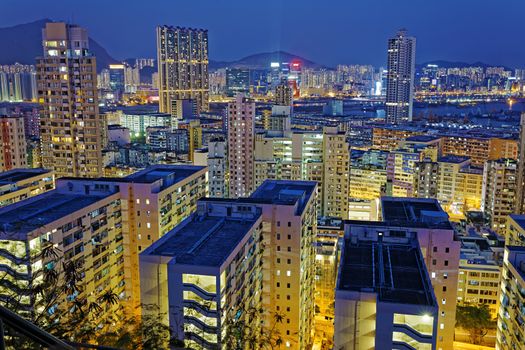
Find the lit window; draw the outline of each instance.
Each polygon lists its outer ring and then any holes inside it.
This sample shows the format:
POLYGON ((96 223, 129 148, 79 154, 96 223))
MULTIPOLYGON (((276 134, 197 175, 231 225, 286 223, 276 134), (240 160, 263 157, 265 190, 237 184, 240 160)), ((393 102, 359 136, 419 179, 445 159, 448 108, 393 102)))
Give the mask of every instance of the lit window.
POLYGON ((280 270, 277 270, 276 273, 277 276, 280 276, 280 270))
POLYGON ((434 272, 431 273, 431 278, 436 278, 436 273, 434 272))
POLYGON ((148 221, 147 226, 147 228, 151 228, 151 225, 148 221))
POLYGON ((444 325, 442 322, 440 325, 440 329, 443 330, 444 329, 444 325))
POLYGON ((289 270, 287 270, 286 274, 289 278, 291 275, 291 271, 289 270))
POLYGON ((136 200, 137 205, 138 204, 140 204, 140 200, 138 197, 136 200))
POLYGON ((150 204, 150 200, 148 199, 146 199, 146 204, 149 205, 150 204))
POLYGON ((446 300, 444 297, 442 300, 442 304, 445 305, 446 304, 446 300))

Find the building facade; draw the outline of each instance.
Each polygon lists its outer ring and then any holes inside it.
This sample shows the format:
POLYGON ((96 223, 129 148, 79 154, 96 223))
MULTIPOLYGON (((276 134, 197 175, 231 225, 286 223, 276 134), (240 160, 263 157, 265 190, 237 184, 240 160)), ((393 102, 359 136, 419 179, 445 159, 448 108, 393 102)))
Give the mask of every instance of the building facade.
POLYGON ((387 77, 386 106, 386 122, 396 124, 401 122, 412 121, 414 85, 415 67, 416 39, 408 36, 405 30, 400 30, 395 37, 388 40, 387 77))
POLYGON ((28 168, 27 157, 27 147, 25 134, 24 119, 23 117, 16 117, 0 116, 0 172, 10 170, 16 168, 28 168))
POLYGON ((196 101, 198 114, 202 111, 208 111, 209 89, 208 66, 208 30, 167 26, 158 26, 157 31, 157 56, 159 80, 159 112, 174 115, 173 106, 173 101, 177 100, 192 99, 196 101))
POLYGON ((37 81, 39 101, 42 105, 41 118, 41 130, 42 164, 44 168, 53 169, 56 176, 98 177, 102 174, 103 119, 99 114, 98 105, 96 66, 96 58, 89 52, 88 36, 87 31, 81 27, 64 23, 47 23, 43 33, 44 56, 37 59, 37 81))
POLYGON ((255 126, 255 103, 241 94, 238 94, 234 102, 229 103, 227 111, 228 115, 228 162, 230 179, 229 186, 229 194, 231 198, 245 197, 250 195, 255 188, 254 177, 254 148, 255 126))

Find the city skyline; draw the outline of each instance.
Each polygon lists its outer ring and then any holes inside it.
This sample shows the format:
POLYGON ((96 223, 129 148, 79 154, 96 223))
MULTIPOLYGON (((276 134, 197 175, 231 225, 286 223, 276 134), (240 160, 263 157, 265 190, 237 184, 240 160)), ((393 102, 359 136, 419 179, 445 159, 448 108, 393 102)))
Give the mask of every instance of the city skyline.
POLYGON ((50 8, 31 0, 23 1, 27 6, 8 0, 4 5, 0 20, 4 28, 48 17, 56 21, 65 20, 88 28, 93 38, 103 45, 117 59, 142 56, 153 57, 155 53, 155 26, 162 24, 204 28, 210 31, 210 59, 221 61, 232 61, 255 53, 283 50, 328 66, 348 63, 386 65, 385 47, 387 38, 401 27, 406 27, 412 35, 418 38, 418 63, 436 60, 443 60, 472 63, 479 61, 489 64, 519 67, 525 65, 525 48, 516 45, 516 30, 513 24, 519 21, 519 13, 525 12, 525 4, 515 0, 505 0, 506 5, 487 3, 482 6, 469 0, 459 5, 450 0, 445 0, 450 4, 418 4, 413 1, 392 4, 384 0, 371 4, 362 2, 349 4, 335 2, 332 7, 311 1, 299 3, 295 0, 284 3, 280 1, 272 1, 263 5, 244 5, 236 0, 221 4, 207 1, 205 5, 188 3, 174 4, 163 1, 157 3, 167 11, 144 12, 138 3, 126 4, 126 8, 119 2, 103 4, 97 0, 93 6, 82 8, 74 8, 62 0, 55 1, 56 6, 50 8), (331 45, 331 41, 326 39, 327 34, 344 38, 341 45, 331 45), (495 26, 485 25, 495 18, 506 18, 495 26), (231 33, 238 35, 237 45, 231 45, 231 33), (238 21, 226 21, 230 14, 237 15, 238 21), (257 25, 257 19, 264 20, 264 25, 257 25), (307 23, 318 23, 314 27, 307 23))

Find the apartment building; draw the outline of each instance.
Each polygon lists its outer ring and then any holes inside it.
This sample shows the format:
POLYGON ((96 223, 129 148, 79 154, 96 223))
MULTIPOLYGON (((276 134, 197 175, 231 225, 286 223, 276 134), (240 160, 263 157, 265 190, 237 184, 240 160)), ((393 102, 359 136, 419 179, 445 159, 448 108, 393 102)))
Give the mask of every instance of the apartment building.
POLYGON ((429 275, 415 233, 386 227, 376 228, 371 225, 368 227, 348 221, 345 225, 345 233, 338 273, 335 295, 335 349, 430 349, 435 349, 438 331, 439 316, 437 301, 433 291, 429 275))
POLYGON ((0 173, 0 208, 43 193, 51 190, 55 187, 53 172, 45 169, 15 169, 0 173))
POLYGON ((0 172, 10 170, 16 168, 24 168, 28 167, 27 156, 27 147, 25 133, 24 120, 24 116, 4 116, 0 115, 0 172))

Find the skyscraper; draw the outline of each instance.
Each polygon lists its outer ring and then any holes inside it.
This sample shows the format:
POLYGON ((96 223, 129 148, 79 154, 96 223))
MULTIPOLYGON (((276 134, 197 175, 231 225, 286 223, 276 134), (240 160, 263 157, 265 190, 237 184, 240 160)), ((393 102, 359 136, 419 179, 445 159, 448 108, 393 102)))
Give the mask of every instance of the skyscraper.
POLYGON ((521 113, 520 126, 518 160, 518 164, 517 183, 516 190, 515 205, 514 209, 516 213, 525 214, 525 113, 521 113))
POLYGON ((255 120, 255 103, 241 94, 238 94, 235 101, 228 104, 228 155, 230 179, 229 188, 229 193, 232 198, 244 197, 250 195, 254 188, 254 142, 255 120))
POLYGON ((39 101, 42 105, 41 118, 41 131, 42 159, 43 167, 54 170, 56 176, 96 177, 102 175, 102 133, 103 119, 99 114, 97 93, 96 58, 89 52, 87 30, 74 24, 58 23, 47 23, 43 33, 44 56, 37 59, 37 81, 39 101))
POLYGON ((159 82, 159 112, 172 113, 172 100, 189 99, 196 99, 198 112, 208 110, 209 89, 208 70, 208 30, 165 26, 158 26, 157 31, 157 51, 159 82))
POLYGON ((24 118, 20 116, 0 116, 0 172, 16 168, 27 168, 27 157, 26 142, 24 124, 24 118))
POLYGON ((412 121, 412 111, 414 84, 416 39, 413 37, 408 37, 405 30, 401 29, 395 37, 388 40, 388 63, 386 105, 386 122, 394 124, 404 121, 412 121))

